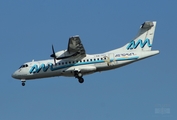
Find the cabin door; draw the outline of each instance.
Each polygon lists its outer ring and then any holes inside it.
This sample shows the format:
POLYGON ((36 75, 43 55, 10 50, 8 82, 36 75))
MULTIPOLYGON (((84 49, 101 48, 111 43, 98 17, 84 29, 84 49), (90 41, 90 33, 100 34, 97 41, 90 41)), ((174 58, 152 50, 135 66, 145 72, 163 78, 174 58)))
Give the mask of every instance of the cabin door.
POLYGON ((110 53, 108 59, 110 67, 111 66, 115 65, 116 63, 114 53, 110 53))

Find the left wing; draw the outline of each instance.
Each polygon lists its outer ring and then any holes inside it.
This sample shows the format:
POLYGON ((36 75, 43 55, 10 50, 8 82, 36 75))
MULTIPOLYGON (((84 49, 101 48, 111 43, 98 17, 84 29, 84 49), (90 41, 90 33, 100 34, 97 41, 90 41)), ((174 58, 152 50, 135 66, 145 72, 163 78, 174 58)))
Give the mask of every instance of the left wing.
POLYGON ((52 50, 53 54, 49 55, 53 58, 54 58, 54 62, 56 63, 56 58, 57 60, 62 59, 64 59, 76 56, 79 57, 85 57, 86 55, 85 50, 83 46, 79 37, 80 36, 74 36, 69 38, 68 46, 67 50, 56 52, 58 53, 55 53, 53 45, 52 46, 52 50))
POLYGON ((78 35, 76 36, 70 37, 69 39, 67 52, 70 54, 77 55, 81 55, 79 56, 85 57, 86 55, 86 54, 83 44, 82 44, 80 39, 78 35))

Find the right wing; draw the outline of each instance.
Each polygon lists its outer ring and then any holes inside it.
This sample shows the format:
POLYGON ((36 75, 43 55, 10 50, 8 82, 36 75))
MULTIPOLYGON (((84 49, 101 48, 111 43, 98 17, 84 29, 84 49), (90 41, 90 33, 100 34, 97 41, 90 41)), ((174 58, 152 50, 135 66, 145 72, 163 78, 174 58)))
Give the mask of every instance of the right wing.
MULTIPOLYGON (((57 60, 62 59, 64 59, 76 56, 80 58, 81 57, 85 57, 86 55, 85 48, 84 50, 83 44, 82 44, 80 39, 79 36, 74 36, 69 38, 68 47, 66 51, 60 51, 55 54, 52 54, 51 57, 55 57, 57 60)), ((52 48, 53 50, 53 47, 52 48)))

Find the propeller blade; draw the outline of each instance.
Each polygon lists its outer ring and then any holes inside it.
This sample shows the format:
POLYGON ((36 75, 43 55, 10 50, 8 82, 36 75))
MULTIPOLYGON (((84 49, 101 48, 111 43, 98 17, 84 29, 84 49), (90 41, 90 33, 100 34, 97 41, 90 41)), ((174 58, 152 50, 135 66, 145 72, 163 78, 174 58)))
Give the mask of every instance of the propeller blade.
POLYGON ((54 62, 56 66, 56 59, 54 57, 54 62))
POLYGON ((54 58, 54 62, 56 66, 56 57, 53 45, 52 46, 52 52, 54 53, 49 56, 54 58))
POLYGON ((56 57, 53 45, 52 46, 52 53, 54 53, 49 56, 55 58, 56 58, 56 57))
POLYGON ((54 55, 55 53, 54 48, 52 44, 52 51, 54 55))

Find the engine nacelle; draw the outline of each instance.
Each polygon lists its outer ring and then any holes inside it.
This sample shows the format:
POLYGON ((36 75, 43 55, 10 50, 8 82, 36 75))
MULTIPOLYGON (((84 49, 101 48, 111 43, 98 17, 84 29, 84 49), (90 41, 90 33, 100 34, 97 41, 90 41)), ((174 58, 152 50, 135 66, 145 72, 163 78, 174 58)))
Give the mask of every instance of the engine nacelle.
POLYGON ((55 53, 57 59, 58 58, 62 58, 72 55, 68 53, 67 50, 63 50, 55 53))

